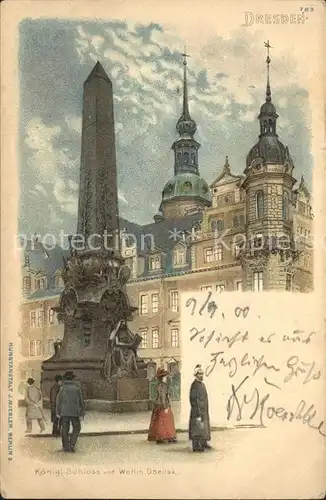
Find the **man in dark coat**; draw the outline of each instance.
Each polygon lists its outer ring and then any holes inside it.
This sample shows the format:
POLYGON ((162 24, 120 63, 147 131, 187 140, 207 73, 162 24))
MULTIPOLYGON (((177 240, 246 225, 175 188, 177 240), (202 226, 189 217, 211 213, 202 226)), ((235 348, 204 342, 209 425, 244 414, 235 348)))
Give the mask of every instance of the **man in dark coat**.
POLYGON ((56 436, 60 436, 61 426, 61 419, 58 418, 56 412, 56 401, 62 382, 62 376, 60 375, 56 375, 55 378, 55 382, 50 391, 50 397, 51 419, 52 424, 53 422, 52 435, 56 436))
POLYGON ((74 381, 74 375, 72 371, 67 371, 63 378, 63 383, 57 396, 56 409, 57 417, 62 419, 62 433, 61 431, 63 451, 68 452, 75 452, 75 448, 81 428, 80 418, 84 416, 85 409, 84 406, 84 401, 80 385, 74 381), (73 430, 69 440, 69 434, 70 422, 72 424, 73 430))
POLYGON ((202 369, 201 365, 196 365, 194 372, 195 379, 192 383, 190 390, 190 401, 191 409, 189 425, 189 438, 192 442, 192 447, 194 452, 203 452, 212 447, 207 443, 211 440, 210 429, 210 425, 208 401, 208 396, 206 388, 203 382, 204 373, 202 369))

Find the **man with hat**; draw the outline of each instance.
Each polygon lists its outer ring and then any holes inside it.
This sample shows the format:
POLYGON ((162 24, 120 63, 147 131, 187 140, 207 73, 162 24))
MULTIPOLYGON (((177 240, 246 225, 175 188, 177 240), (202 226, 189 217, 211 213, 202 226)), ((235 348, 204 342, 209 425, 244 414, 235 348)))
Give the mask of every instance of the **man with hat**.
POLYGON ((60 375, 56 375, 55 378, 55 382, 50 391, 50 397, 51 419, 52 424, 53 422, 52 435, 56 436, 60 436, 61 424, 61 419, 58 418, 56 412, 56 401, 62 382, 62 376, 60 375))
POLYGON ((176 441, 176 433, 173 413, 172 413, 167 384, 165 380, 168 373, 163 367, 158 368, 156 376, 158 381, 156 392, 156 397, 153 410, 148 435, 148 441, 154 441, 158 444, 166 442, 171 443, 176 441))
POLYGON ((26 432, 31 434, 32 430, 32 421, 37 420, 40 428, 40 432, 44 432, 45 428, 44 417, 42 407, 43 400, 41 390, 35 386, 35 380, 32 378, 28 378, 27 382, 28 386, 25 393, 26 409, 26 425, 27 427, 26 432))
POLYGON ((192 442, 192 447, 194 452, 203 452, 212 447, 207 443, 211 440, 210 431, 210 424, 209 413, 208 396, 206 387, 203 381, 204 376, 204 372, 201 365, 196 365, 194 372, 195 379, 192 383, 190 390, 190 400, 191 410, 189 424, 189 438, 192 442))
POLYGON ((75 452, 75 448, 81 428, 80 418, 84 416, 85 409, 84 406, 84 401, 80 385, 74 380, 74 375, 72 371, 67 371, 63 377, 63 383, 58 393, 56 401, 56 412, 57 418, 61 418, 62 424, 62 430, 61 432, 63 451, 68 452, 75 452), (72 424, 73 432, 69 440, 69 434, 70 422, 72 424))

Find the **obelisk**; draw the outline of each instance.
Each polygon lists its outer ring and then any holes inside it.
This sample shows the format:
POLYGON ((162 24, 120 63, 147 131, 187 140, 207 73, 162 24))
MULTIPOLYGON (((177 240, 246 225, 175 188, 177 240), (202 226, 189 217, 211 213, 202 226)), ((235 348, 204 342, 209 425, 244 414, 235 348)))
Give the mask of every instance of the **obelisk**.
POLYGON ((55 375, 72 369, 81 383, 85 397, 92 408, 116 411, 128 411, 147 410, 149 406, 149 395, 145 363, 138 359, 137 352, 140 338, 129 330, 127 324, 136 308, 130 306, 125 285, 131 273, 121 257, 120 250, 116 156, 112 82, 98 61, 84 84, 80 175, 77 234, 70 239, 70 258, 65 262, 62 274, 65 287, 61 295, 60 304, 57 310, 58 320, 64 323, 64 335, 62 344, 52 357, 43 363, 41 380, 43 394, 47 397, 55 375))

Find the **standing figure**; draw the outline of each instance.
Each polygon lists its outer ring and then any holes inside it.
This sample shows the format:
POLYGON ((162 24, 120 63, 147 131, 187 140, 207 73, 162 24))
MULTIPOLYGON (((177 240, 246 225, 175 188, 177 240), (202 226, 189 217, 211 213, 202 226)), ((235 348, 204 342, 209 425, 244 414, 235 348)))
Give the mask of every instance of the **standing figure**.
POLYGON ((56 436, 60 436, 61 426, 61 421, 62 420, 57 417, 56 408, 56 404, 57 396, 59 392, 62 382, 62 376, 60 375, 56 375, 55 378, 55 383, 51 388, 50 393, 50 397, 51 419, 52 424, 53 422, 52 435, 56 436))
POLYGON ((206 388, 203 382, 204 372, 201 365, 196 365, 194 372, 195 379, 192 383, 190 390, 190 401, 191 409, 189 425, 189 438, 192 442, 192 447, 194 452, 203 452, 207 449, 212 449, 208 442, 211 438, 210 433, 210 424, 209 413, 208 396, 206 388))
POLYGON ((158 444, 165 442, 176 442, 176 433, 173 414, 171 408, 166 379, 168 372, 162 368, 158 368, 156 376, 158 380, 156 397, 153 410, 149 429, 148 438, 149 441, 154 441, 158 444))
POLYGON ((40 432, 44 432, 45 428, 45 420, 42 408, 43 401, 42 394, 39 388, 35 387, 35 382, 33 378, 28 378, 27 382, 28 386, 25 393, 25 399, 27 407, 26 410, 26 425, 27 427, 26 432, 31 434, 32 430, 32 421, 37 420, 40 428, 40 432))
POLYGON ((72 371, 68 371, 64 374, 63 383, 59 391, 56 402, 56 410, 57 418, 62 418, 62 430, 61 432, 63 451, 68 452, 75 452, 75 448, 81 428, 80 418, 84 416, 84 401, 80 385, 74 381, 74 375, 72 371), (69 440, 70 422, 72 425, 73 430, 69 440))

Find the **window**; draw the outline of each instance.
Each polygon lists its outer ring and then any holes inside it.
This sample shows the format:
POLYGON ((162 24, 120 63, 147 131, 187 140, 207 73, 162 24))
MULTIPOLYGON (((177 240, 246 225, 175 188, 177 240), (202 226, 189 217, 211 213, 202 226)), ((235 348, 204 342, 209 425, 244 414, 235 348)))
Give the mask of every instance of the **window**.
POLYGON ((149 268, 150 270, 154 270, 161 269, 161 260, 159 256, 155 256, 157 257, 150 257, 149 260, 149 268))
POLYGON ((224 228, 224 220, 213 220, 211 223, 211 230, 214 231, 222 231, 224 228))
POLYGON ((140 298, 140 313, 141 315, 145 315, 148 314, 148 296, 146 295, 141 295, 140 298))
POLYGON ((173 264, 174 266, 178 265, 182 265, 186 263, 185 254, 185 249, 183 248, 176 248, 173 252, 173 264))
POLYGON ((54 339, 50 338, 52 339, 48 339, 48 347, 47 351, 48 355, 50 355, 54 354, 54 339))
POLYGON ((286 289, 287 291, 291 291, 292 289, 292 275, 290 273, 286 273, 286 289))
POLYGON ((156 349, 159 348, 159 332, 158 328, 153 328, 152 331, 152 348, 156 349))
POLYGON ((44 313, 43 309, 38 309, 37 312, 37 327, 43 327, 44 323, 44 313))
POLYGON ((222 245, 220 244, 216 244, 214 248, 214 260, 217 261, 221 261, 223 258, 223 252, 222 245))
POLYGON ((27 267, 31 266, 30 265, 30 259, 28 254, 26 252, 24 255, 24 265, 27 267))
POLYGON ((245 214, 241 214, 239 215, 235 215, 233 218, 233 225, 234 227, 243 226, 245 222, 244 215, 245 214))
POLYGON ((158 312, 159 308, 159 298, 158 293, 156 293, 151 295, 151 299, 152 313, 154 314, 158 312))
POLYGON ((235 244, 234 249, 234 254, 236 258, 238 258, 243 247, 243 243, 239 244, 235 244))
POLYGON ((55 279, 55 287, 60 287, 62 285, 62 281, 61 276, 56 276, 55 279))
POLYGON ((253 275, 253 290, 256 291, 262 291, 263 289, 263 272, 261 271, 257 272, 254 272, 253 275))
POLYGON ((220 284, 216 285, 216 291, 219 293, 221 293, 225 291, 225 285, 223 284, 220 284))
POLYGON ((142 341, 140 345, 140 348, 144 348, 143 349, 147 348, 148 344, 148 338, 147 329, 141 329, 139 330, 139 334, 142 338, 142 341))
POLYGON ((179 151, 177 154, 177 164, 180 164, 181 162, 181 154, 179 151))
POLYGON ((191 164, 195 165, 195 153, 191 153, 191 164))
POLYGON ((49 324, 53 324, 54 320, 54 311, 51 307, 48 311, 48 322, 49 324))
POLYGON ((28 276, 23 278, 23 293, 25 294, 29 294, 31 291, 31 278, 28 276))
POLYGON ((259 249, 263 247, 263 235, 259 233, 258 232, 255 236, 254 234, 253 243, 254 248, 259 248, 259 249))
POLYGON ((30 356, 40 356, 41 354, 41 341, 39 340, 32 340, 31 339, 29 348, 30 354, 30 356))
POLYGON ((179 347, 179 332, 178 328, 172 328, 171 331, 171 347, 179 347))
POLYGON ((213 262, 213 249, 211 248, 206 248, 204 251, 204 262, 207 263, 213 262))
POLYGON ((35 289, 37 290, 44 289, 45 287, 45 279, 43 278, 41 279, 36 279, 35 282, 35 289))
POLYGON ((184 163, 188 164, 189 162, 189 154, 190 153, 186 152, 184 154, 184 163))
POLYGON ((206 286, 201 286, 200 290, 203 291, 208 291, 206 292, 212 291, 212 286, 210 285, 204 285, 206 286))
POLYGON ((89 347, 91 344, 91 336, 92 330, 91 323, 86 323, 84 324, 83 333, 83 343, 84 347, 89 347))
POLYGON ((242 281, 237 281, 236 284, 236 290, 238 291, 242 291, 242 281))
POLYGON ((288 220, 289 218, 289 198, 287 193, 285 193, 283 194, 282 203, 282 217, 284 220, 288 220))
POLYGON ((263 191, 258 191, 256 195, 256 215, 257 219, 259 219, 263 218, 264 214, 264 195, 263 191))
POLYGON ((30 314, 30 326, 31 328, 35 328, 36 326, 36 311, 31 311, 30 314))
POLYGON ((171 307, 172 311, 177 312, 179 311, 179 296, 178 291, 172 291, 171 294, 171 307))

